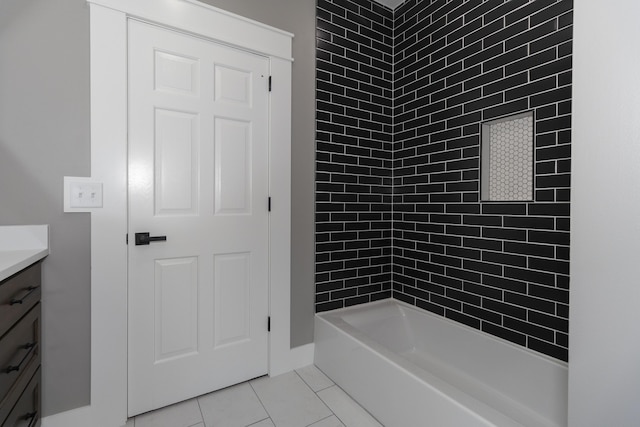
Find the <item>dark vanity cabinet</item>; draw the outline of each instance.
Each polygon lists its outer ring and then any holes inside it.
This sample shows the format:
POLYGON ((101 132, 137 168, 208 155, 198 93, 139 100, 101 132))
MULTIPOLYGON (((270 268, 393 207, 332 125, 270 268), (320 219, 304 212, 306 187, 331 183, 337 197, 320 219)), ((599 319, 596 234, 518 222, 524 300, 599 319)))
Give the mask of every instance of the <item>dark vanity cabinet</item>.
POLYGON ((0 427, 35 427, 40 425, 41 411, 40 396, 41 357, 40 332, 41 262, 37 262, 0 282, 0 427))

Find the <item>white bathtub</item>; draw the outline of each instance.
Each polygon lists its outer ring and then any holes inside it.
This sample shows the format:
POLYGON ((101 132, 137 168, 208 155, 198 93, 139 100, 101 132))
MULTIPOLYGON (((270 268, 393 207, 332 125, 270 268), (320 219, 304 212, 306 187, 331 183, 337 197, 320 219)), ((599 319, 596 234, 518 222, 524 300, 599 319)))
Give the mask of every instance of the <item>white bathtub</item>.
POLYGON ((385 427, 473 427, 478 426, 523 427, 562 427, 567 425, 567 365, 561 362, 395 300, 386 300, 318 314, 315 321, 315 364, 382 423, 385 427))

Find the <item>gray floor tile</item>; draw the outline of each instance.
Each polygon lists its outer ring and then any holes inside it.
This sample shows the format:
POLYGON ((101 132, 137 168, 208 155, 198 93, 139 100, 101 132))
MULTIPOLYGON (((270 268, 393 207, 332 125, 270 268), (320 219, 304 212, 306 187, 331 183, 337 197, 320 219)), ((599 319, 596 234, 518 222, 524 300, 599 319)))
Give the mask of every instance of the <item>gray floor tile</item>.
POLYGON ((329 409, 295 372, 291 372, 273 378, 265 377, 250 382, 271 418, 276 427, 305 427, 333 414, 329 409))
POLYGON ((268 415, 251 386, 247 383, 243 383, 225 389, 202 396, 197 399, 200 406, 205 423, 207 427, 244 427, 265 419, 268 415))

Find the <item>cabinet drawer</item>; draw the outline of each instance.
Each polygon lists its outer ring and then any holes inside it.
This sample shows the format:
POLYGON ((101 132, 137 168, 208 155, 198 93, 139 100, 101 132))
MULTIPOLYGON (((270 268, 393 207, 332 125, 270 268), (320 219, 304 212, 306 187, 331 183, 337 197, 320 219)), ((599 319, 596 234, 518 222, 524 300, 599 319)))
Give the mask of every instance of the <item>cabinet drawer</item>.
POLYGON ((38 369, 31 379, 16 403, 2 424, 2 427, 38 427, 40 424, 40 415, 39 411, 40 405, 40 370, 38 369))
POLYGON ((39 303, 30 311, 11 329, 0 340, 0 420, 13 407, 16 401, 40 364, 40 305, 39 303))
POLYGON ((41 294, 41 263, 39 262, 0 282, 0 337, 6 333, 10 328, 40 300, 41 294))

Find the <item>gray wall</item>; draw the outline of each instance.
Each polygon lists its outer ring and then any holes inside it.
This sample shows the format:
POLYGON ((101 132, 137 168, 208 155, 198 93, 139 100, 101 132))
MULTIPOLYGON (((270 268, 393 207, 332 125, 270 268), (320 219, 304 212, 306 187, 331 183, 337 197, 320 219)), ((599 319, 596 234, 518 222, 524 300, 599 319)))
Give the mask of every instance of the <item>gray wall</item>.
POLYGON ((203 0, 203 2, 293 33, 293 84, 292 147, 292 236, 291 343, 293 347, 313 342, 314 279, 314 224, 315 118, 315 0, 203 0))
MULTIPOLYGON (((63 176, 90 176, 89 55, 89 22, 88 7, 84 0, 0 0, 0 151, 0 225, 47 223, 51 225, 51 254, 43 265, 43 416, 49 415, 90 404, 90 219, 88 214, 64 214, 62 204, 63 176)), ((259 0, 207 0, 210 4, 295 33, 293 76, 293 158, 292 267, 292 347, 313 342, 313 279, 314 169, 315 1, 259 0)))
POLYGON ((50 223, 51 254, 43 265, 43 310, 42 314, 43 346, 43 414, 47 415, 88 404, 90 387, 90 221, 88 214, 62 214, 62 184, 64 175, 88 175, 90 171, 89 118, 89 81, 88 8, 82 0, 1 0, 0 8, 0 225, 50 223))
POLYGON ((637 426, 640 418, 640 372, 638 368, 640 357, 639 311, 638 255, 640 251, 640 226, 637 219, 640 208, 640 53, 637 47, 640 34, 637 18, 640 14, 640 4, 635 0, 623 0, 614 3, 579 1, 575 2, 574 71, 574 104, 571 242, 571 301, 570 324, 571 350, 569 354, 569 427, 637 426))

